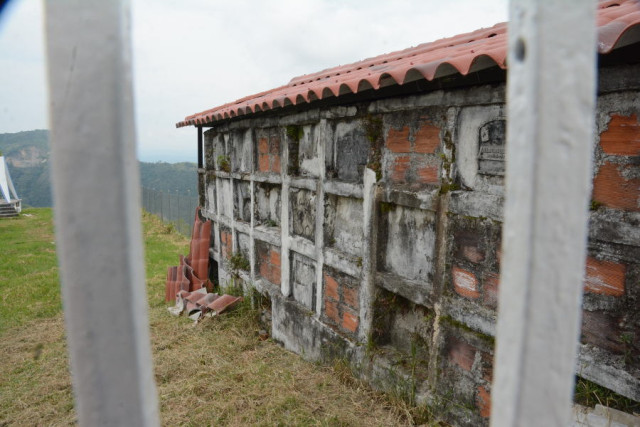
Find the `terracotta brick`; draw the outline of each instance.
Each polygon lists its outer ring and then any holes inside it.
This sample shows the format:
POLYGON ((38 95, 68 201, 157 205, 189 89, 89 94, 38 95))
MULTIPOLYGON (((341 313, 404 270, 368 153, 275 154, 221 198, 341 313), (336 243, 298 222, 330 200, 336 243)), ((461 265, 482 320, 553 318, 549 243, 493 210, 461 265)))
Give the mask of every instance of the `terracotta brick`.
POLYGON ((270 265, 267 263, 260 263, 259 272, 260 276, 270 281, 271 272, 270 269, 270 265))
POLYGON ((401 130, 397 130, 392 128, 389 130, 386 142, 387 148, 391 151, 395 153, 410 153, 411 151, 410 142, 408 138, 409 136, 409 128, 405 126, 401 130))
POLYGON ((330 276, 325 273, 324 275, 325 287, 325 296, 329 297, 337 301, 339 300, 338 287, 338 283, 330 276))
POLYGON ((440 129, 437 127, 428 124, 424 124, 418 131, 415 135, 414 152, 419 153, 434 153, 438 147, 440 142, 440 136, 439 138, 440 129))
POLYGON ((487 306, 493 309, 496 309, 498 304, 499 280, 499 275, 495 273, 487 272, 483 274, 483 303, 487 306))
POLYGON ((345 311, 343 314, 343 318, 342 327, 346 330, 353 332, 357 330, 359 322, 357 316, 349 312, 345 311))
POLYGON ((272 265, 276 266, 280 266, 281 264, 281 257, 280 253, 276 250, 272 249, 269 256, 269 261, 272 265))
POLYGON ((453 285, 456 292, 460 295, 465 297, 474 299, 479 297, 480 295, 478 291, 477 280, 476 276, 472 273, 463 269, 454 266, 452 269, 452 273, 453 285))
POLYGON ((258 168, 260 172, 268 172, 269 170, 269 156, 265 154, 260 154, 259 157, 258 164, 258 168))
POLYGON ((269 150, 268 149, 268 140, 265 138, 260 138, 258 144, 258 153, 261 154, 267 154, 269 150))
POLYGON ((281 173, 281 159, 279 155, 274 155, 271 160, 271 171, 275 173, 281 173))
POLYGON ((466 371, 471 371, 474 362, 476 349, 466 342, 453 336, 448 338, 448 356, 451 361, 466 371))
POLYGON ((351 308, 358 309, 359 305, 358 296, 358 289, 344 286, 342 288, 343 299, 344 303, 351 307, 351 308))
POLYGON ((270 280, 273 284, 280 285, 281 283, 281 268, 278 266, 273 266, 272 264, 271 269, 271 280, 270 280))
POLYGON ((270 153, 275 155, 279 155, 280 151, 280 138, 278 137, 272 137, 270 140, 270 153))
POLYGON ((490 383, 492 382, 493 372, 493 364, 494 360, 493 356, 489 353, 481 352, 482 370, 482 376, 484 380, 490 383))
POLYGON ((625 295, 625 282, 626 266, 615 262, 598 260, 592 257, 587 257, 586 264, 585 287, 585 291, 593 293, 619 297, 625 295))
POLYGON ((627 210, 640 211, 640 178, 633 178, 625 179, 622 173, 629 170, 632 166, 622 166, 609 162, 605 162, 600 168, 594 180, 593 191, 593 199, 609 207, 627 210))
POLYGON ((485 260, 485 252, 479 248, 475 246, 469 245, 462 245, 460 251, 461 249, 461 255, 467 260, 473 263, 479 263, 485 260))
POLYGON ((601 133, 600 138, 600 144, 605 154, 615 155, 636 156, 640 155, 640 126, 636 114, 629 116, 612 115, 607 130, 601 133))
POLYGON ((437 165, 428 165, 423 167, 422 167, 417 170, 417 177, 419 182, 424 183, 439 183, 438 172, 439 169, 437 165))
POLYGON ((406 178, 407 172, 410 168, 410 157, 406 156, 399 156, 394 161, 392 173, 391 180, 399 183, 406 182, 406 178))
POLYGON ((268 267, 272 267, 269 264, 262 262, 260 264, 260 271, 259 269, 260 276, 261 276, 270 281, 269 278, 271 275, 271 269, 268 267))
POLYGON ((491 414, 491 396, 489 392, 484 386, 477 386, 477 396, 476 400, 477 406, 480 412, 480 415, 484 418, 489 418, 491 414))
POLYGON ((325 313, 328 318, 332 320, 337 324, 340 324, 340 320, 338 310, 338 303, 330 299, 325 298, 324 302, 325 306, 325 313))

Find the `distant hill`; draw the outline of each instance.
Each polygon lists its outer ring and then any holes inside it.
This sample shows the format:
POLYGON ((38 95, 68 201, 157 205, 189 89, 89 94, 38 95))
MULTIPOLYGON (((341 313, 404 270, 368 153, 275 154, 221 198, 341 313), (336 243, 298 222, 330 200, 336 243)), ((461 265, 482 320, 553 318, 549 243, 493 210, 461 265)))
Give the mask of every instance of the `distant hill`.
MULTIPOLYGON (((23 198, 23 203, 28 206, 41 207, 51 207, 52 203, 49 162, 50 150, 48 139, 49 134, 48 130, 35 130, 15 133, 8 133, 0 134, 0 150, 7 160, 8 167, 19 197, 23 198)), ((188 162, 174 163, 158 162, 154 163, 140 162, 140 170, 142 186, 165 192, 197 195, 197 164, 188 162)))

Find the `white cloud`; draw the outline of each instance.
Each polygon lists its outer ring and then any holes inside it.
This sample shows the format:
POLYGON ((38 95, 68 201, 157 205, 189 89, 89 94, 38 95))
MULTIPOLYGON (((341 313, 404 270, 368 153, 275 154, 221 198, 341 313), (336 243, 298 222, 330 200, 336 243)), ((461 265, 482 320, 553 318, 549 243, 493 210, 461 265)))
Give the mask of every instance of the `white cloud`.
MULTIPOLYGON (((195 131, 189 128, 176 129, 173 125, 187 115, 287 83, 293 77, 483 27, 506 20, 507 0, 458 0, 446 2, 431 0, 360 1, 316 0, 237 0, 230 2, 207 0, 131 0, 133 17, 134 87, 136 98, 136 114, 140 157, 144 160, 195 160, 195 131)), ((0 89, 0 133, 46 127, 41 6, 38 0, 15 0, 0 22, 0 77, 4 83, 0 89)))

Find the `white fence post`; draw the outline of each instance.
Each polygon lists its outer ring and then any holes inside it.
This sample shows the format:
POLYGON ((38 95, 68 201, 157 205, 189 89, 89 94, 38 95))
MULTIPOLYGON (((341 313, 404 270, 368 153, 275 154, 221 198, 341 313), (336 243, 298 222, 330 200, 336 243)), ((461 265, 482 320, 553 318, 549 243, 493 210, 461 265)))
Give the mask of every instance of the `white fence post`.
POLYGON ((570 420, 579 327, 590 189, 596 83, 596 52, 595 1, 556 0, 552 1, 512 0, 510 7, 508 70, 508 135, 505 214, 499 313, 497 331, 496 372, 492 395, 493 403, 492 426, 568 426, 570 420))
POLYGON ((48 0, 46 4, 46 17, 53 185, 56 233, 65 316, 77 412, 80 424, 90 426, 111 425, 150 426, 159 424, 156 390, 154 384, 148 327, 140 211, 140 187, 134 140, 133 101, 132 97, 129 6, 128 1, 48 0))

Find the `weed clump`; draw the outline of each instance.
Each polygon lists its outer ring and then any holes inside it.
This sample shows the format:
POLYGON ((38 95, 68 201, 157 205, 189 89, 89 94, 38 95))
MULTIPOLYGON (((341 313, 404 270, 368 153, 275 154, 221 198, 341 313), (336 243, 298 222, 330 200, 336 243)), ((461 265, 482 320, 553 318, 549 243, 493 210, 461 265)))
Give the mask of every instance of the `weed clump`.
POLYGON ((221 155, 220 154, 217 158, 217 163, 219 170, 223 171, 230 174, 231 168, 229 156, 221 155))

